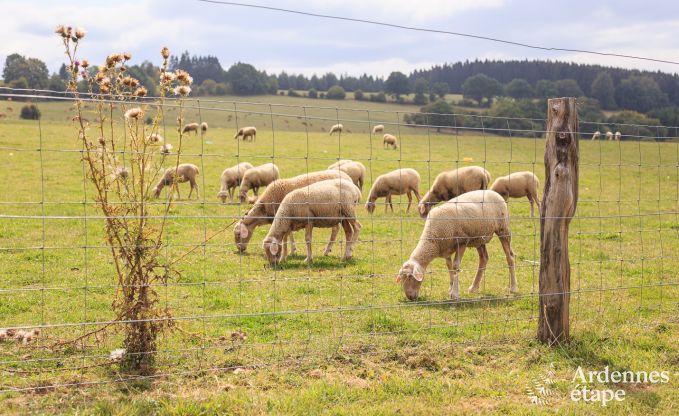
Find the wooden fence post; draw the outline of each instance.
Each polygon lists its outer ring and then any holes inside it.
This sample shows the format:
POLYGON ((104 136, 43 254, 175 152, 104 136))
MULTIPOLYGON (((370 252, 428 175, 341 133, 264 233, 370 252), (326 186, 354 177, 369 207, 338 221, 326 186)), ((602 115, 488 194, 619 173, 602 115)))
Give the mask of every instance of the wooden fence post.
POLYGON ((578 198, 579 163, 579 131, 576 98, 557 98, 548 100, 545 153, 544 152, 545 180, 540 219, 539 323, 537 336, 540 341, 550 345, 568 340, 569 336, 570 266, 568 247, 568 231, 570 222, 575 212, 578 198))

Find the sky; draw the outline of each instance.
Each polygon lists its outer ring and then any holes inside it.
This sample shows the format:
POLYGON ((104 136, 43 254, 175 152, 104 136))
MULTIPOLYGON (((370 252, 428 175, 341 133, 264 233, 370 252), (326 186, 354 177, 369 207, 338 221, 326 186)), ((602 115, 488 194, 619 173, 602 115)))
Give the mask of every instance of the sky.
MULTIPOLYGON (((234 62, 247 62, 270 73, 288 72, 320 75, 330 71, 340 74, 359 75, 363 73, 385 76, 394 71, 408 72, 438 64, 474 59, 545 59, 672 72, 679 72, 677 65, 574 53, 535 50, 467 38, 389 28, 187 0, 122 0, 106 1, 2 0, 2 9, 6 17, 0 27, 0 62, 14 52, 44 60, 51 71, 56 71, 65 60, 60 39, 52 32, 57 24, 83 27, 88 33, 82 45, 80 56, 98 64, 110 52, 132 52, 134 64, 147 60, 160 64, 160 47, 167 46, 177 55, 186 50, 192 54, 217 56, 225 70, 234 62)), ((518 0, 241 0, 242 2, 436 29, 474 34, 551 47, 593 50, 679 61, 679 1, 667 0, 568 1, 518 0)))

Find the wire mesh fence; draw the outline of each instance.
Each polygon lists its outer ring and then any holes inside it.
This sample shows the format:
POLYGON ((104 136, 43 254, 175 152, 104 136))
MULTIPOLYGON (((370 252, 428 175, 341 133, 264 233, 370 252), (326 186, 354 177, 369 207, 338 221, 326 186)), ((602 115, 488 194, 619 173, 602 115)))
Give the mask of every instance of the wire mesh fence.
MULTIPOLYGON (((363 206, 378 176, 404 167, 420 172, 420 194, 425 195, 439 173, 468 166, 481 166, 494 178, 526 170, 544 180, 544 119, 490 117, 482 114, 413 114, 398 109, 376 110, 369 104, 355 102, 360 108, 229 101, 213 99, 166 100, 162 105, 149 98, 149 114, 163 110, 164 120, 159 132, 175 148, 164 164, 152 167, 160 173, 178 160, 198 166, 197 193, 189 200, 189 184, 177 184, 183 198, 170 200, 171 186, 161 191, 160 197, 142 201, 147 206, 167 207, 167 214, 147 215, 144 219, 166 219, 160 264, 176 263, 178 273, 157 285, 158 303, 168 315, 152 319, 172 323, 156 345, 156 372, 148 377, 296 363, 367 354, 387 357, 390 351, 411 342, 430 342, 445 345, 510 342, 534 338, 537 320, 540 224, 526 197, 507 199, 519 294, 509 294, 505 254, 496 238, 488 244, 489 259, 479 293, 462 293, 459 302, 448 300, 448 268, 442 258, 428 266, 417 301, 408 301, 394 278, 419 241, 424 225, 416 199, 410 209, 407 195, 392 195, 393 212, 380 198, 372 215, 363 206), (361 203, 355 209, 362 228, 351 259, 342 260, 345 244, 342 232, 329 256, 321 256, 331 231, 317 228, 312 241, 313 262, 306 262, 303 244, 275 268, 267 263, 262 246, 269 224, 256 228, 245 251, 238 249, 233 229, 252 206, 247 200, 219 200, 221 171, 244 161, 256 166, 274 162, 282 179, 324 170, 339 160, 353 160, 365 165, 361 203), (208 123, 207 132, 179 133, 175 119, 180 115, 184 122, 208 123), (232 138, 240 128, 255 125, 257 136, 249 140, 232 138), (398 147, 383 143, 386 132, 398 138, 398 147), (339 123, 342 131, 329 131, 339 123)), ((118 373, 114 365, 122 347, 122 328, 127 322, 117 319, 110 305, 121 288, 115 278, 110 243, 103 239, 107 218, 101 213, 84 164, 84 151, 74 124, 72 96, 45 91, 4 90, 6 117, 0 120, 0 150, 7 177, 0 184, 0 316, 4 337, 0 342, 1 391, 32 391, 50 386, 90 385, 139 378, 118 373), (39 121, 19 121, 15 116, 24 100, 36 101, 43 115, 39 121)), ((580 157, 580 193, 577 211, 570 228, 572 333, 598 332, 620 321, 660 319, 676 311, 679 291, 679 147, 675 127, 582 122, 580 157), (590 140, 595 131, 601 132, 599 140, 590 140)), ((104 128, 123 143, 128 132, 122 116, 134 103, 114 99, 106 100, 111 116, 102 124, 94 110, 101 98, 82 96, 89 129, 104 128)), ((463 289, 475 279, 478 257, 473 251, 463 258, 459 278, 463 289)), ((116 150, 123 162, 136 156, 130 148, 116 150)))

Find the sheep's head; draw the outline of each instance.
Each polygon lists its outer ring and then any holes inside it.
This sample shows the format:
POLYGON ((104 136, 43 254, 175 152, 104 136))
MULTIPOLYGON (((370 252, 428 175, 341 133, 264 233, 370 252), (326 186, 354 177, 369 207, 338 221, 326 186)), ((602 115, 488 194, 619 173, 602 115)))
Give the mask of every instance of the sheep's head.
POLYGON ((239 221, 234 228, 234 239, 239 252, 245 252, 248 244, 252 236, 252 232, 246 225, 239 221))
POLYGON ((226 199, 228 195, 228 192, 222 191, 220 191, 217 196, 221 201, 222 203, 226 203, 226 199))
POLYGON ((159 198, 162 186, 157 186, 153 188, 153 194, 154 198, 159 198))
POLYGON ((404 263, 396 277, 397 283, 400 283, 408 300, 413 300, 417 299, 424 276, 425 269, 418 263, 412 260, 409 260, 404 263))
POLYGON ((262 246, 264 250, 269 264, 273 265, 279 263, 281 259, 282 255, 282 249, 281 242, 278 241, 276 237, 266 237, 263 242, 262 246))
POLYGON ((375 210, 376 205, 374 201, 369 201, 365 203, 365 208, 367 212, 372 214, 375 210))
POLYGON ((431 209, 432 204, 423 200, 418 204, 418 209, 419 213, 422 218, 426 218, 428 214, 431 209))

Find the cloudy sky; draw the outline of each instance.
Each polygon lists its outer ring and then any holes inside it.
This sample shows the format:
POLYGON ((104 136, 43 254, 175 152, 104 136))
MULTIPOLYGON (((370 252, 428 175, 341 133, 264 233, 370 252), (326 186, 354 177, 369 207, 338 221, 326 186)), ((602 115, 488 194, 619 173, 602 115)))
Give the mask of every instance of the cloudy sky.
MULTIPOLYGON (((679 72, 679 66, 575 53, 545 52, 466 38, 410 31, 200 2, 195 0, 123 0, 107 1, 2 0, 2 7, 5 17, 0 28, 0 63, 8 54, 16 52, 44 60, 55 71, 64 60, 59 39, 52 33, 56 23, 84 27, 88 33, 80 56, 99 63, 109 52, 130 51, 136 63, 147 59, 159 63, 159 47, 168 46, 175 54, 187 50, 194 54, 215 54, 225 68, 237 61, 251 63, 270 72, 285 71, 308 74, 331 71, 355 75, 363 73, 385 75, 394 70, 408 71, 437 64, 475 58, 514 59, 553 59, 634 68, 679 72)), ((572 0, 563 2, 538 0, 242 0, 242 2, 358 18, 366 18, 399 24, 469 33, 552 47, 593 50, 679 61, 679 2, 670 0, 622 0, 612 1, 572 0)))

